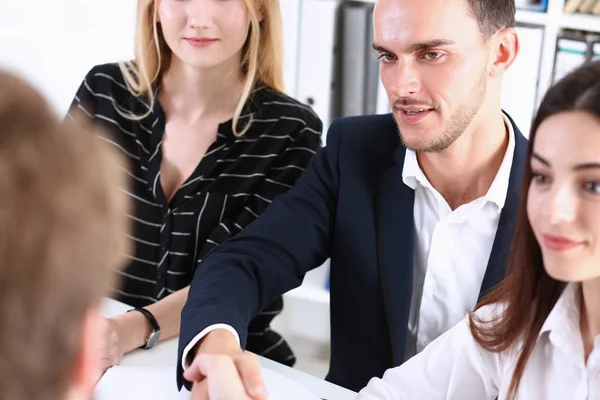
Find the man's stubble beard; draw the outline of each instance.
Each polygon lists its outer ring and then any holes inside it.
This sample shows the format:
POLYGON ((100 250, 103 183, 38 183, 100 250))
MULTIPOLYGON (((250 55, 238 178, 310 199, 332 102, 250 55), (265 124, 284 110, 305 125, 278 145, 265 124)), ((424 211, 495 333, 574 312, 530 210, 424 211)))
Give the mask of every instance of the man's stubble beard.
POLYGON ((397 119, 396 121, 402 142, 405 147, 416 152, 426 152, 431 153, 443 151, 456 141, 463 133, 471 123, 474 118, 477 114, 483 102, 487 88, 487 79, 488 73, 485 69, 482 73, 474 91, 474 95, 465 105, 460 107, 448 121, 446 129, 439 135, 435 135, 435 137, 427 143, 420 144, 418 143, 407 143, 402 136, 397 119))

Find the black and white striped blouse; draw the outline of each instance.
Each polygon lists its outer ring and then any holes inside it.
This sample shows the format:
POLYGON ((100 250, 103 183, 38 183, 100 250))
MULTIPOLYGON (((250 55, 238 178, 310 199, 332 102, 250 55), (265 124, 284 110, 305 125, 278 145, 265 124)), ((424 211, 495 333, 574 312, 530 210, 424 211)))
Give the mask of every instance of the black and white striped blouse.
MULTIPOLYGON (((240 231, 262 213, 275 197, 292 187, 321 145, 322 123, 310 107, 266 86, 257 85, 246 105, 240 121, 251 121, 251 126, 243 137, 233 135, 231 120, 219 125, 218 136, 192 174, 168 203, 160 182, 161 142, 165 125, 165 115, 157 99, 149 116, 139 120, 128 119, 121 114, 143 115, 148 109, 147 99, 131 96, 117 64, 95 66, 86 76, 75 96, 70 112, 78 111, 90 117, 112 136, 100 138, 110 143, 129 158, 131 183, 128 193, 135 205, 131 217, 133 231, 127 235, 135 244, 134 254, 127 255, 131 262, 125 270, 119 272, 122 276, 121 285, 113 289, 117 299, 133 306, 147 306, 189 285, 196 268, 206 253, 240 231)), ((282 310, 281 298, 255 319, 249 328, 256 334, 249 337, 248 350, 291 365, 295 358, 281 337, 268 329, 271 319, 282 310)))

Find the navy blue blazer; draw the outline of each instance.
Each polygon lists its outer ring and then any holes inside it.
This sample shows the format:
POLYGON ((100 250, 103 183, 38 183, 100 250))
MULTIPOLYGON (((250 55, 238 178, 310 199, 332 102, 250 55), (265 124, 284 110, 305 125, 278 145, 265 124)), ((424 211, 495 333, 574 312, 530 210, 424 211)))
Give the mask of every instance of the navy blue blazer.
MULTIPOLYGON (((402 182, 402 172, 405 150, 400 141, 396 125, 391 114, 342 118, 333 122, 327 135, 327 146, 313 158, 310 166, 289 192, 278 197, 257 220, 232 239, 211 251, 200 264, 193 279, 187 302, 183 310, 179 347, 178 384, 183 385, 181 358, 184 347, 200 332, 211 324, 226 323, 237 329, 244 347, 248 324, 259 311, 284 293, 300 285, 306 272, 321 265, 327 258, 331 258, 330 312, 331 318, 331 362, 327 380, 357 392, 373 377, 381 377, 386 369, 399 365, 403 361, 412 291, 413 271, 413 213, 414 191, 402 182)), ((516 140, 508 191, 480 294, 484 293, 503 279, 508 251, 515 225, 527 141, 513 122, 516 140)))

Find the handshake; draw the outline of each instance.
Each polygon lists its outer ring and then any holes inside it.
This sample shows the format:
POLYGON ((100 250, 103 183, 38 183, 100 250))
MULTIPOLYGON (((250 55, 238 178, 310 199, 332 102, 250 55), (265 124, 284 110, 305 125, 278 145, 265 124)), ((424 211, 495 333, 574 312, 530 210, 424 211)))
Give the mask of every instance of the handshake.
POLYGON ((260 362, 257 356, 241 349, 236 339, 228 330, 218 329, 207 334, 190 354, 195 354, 195 358, 189 363, 184 373, 184 378, 188 381, 193 383, 191 400, 267 400, 267 392, 261 374, 260 362))

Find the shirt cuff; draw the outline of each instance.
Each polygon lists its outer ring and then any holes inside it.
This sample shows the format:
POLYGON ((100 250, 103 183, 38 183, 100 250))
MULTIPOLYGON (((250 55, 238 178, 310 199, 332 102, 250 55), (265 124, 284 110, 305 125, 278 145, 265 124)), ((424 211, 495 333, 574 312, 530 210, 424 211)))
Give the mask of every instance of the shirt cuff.
POLYGON ((190 364, 188 357, 189 353, 201 339, 211 332, 218 329, 224 329, 230 332, 235 338, 239 346, 240 343, 239 335, 235 329, 229 325, 225 324, 214 324, 209 326, 203 330, 190 341, 190 342, 184 349, 182 357, 182 365, 183 371, 186 371, 190 364))

